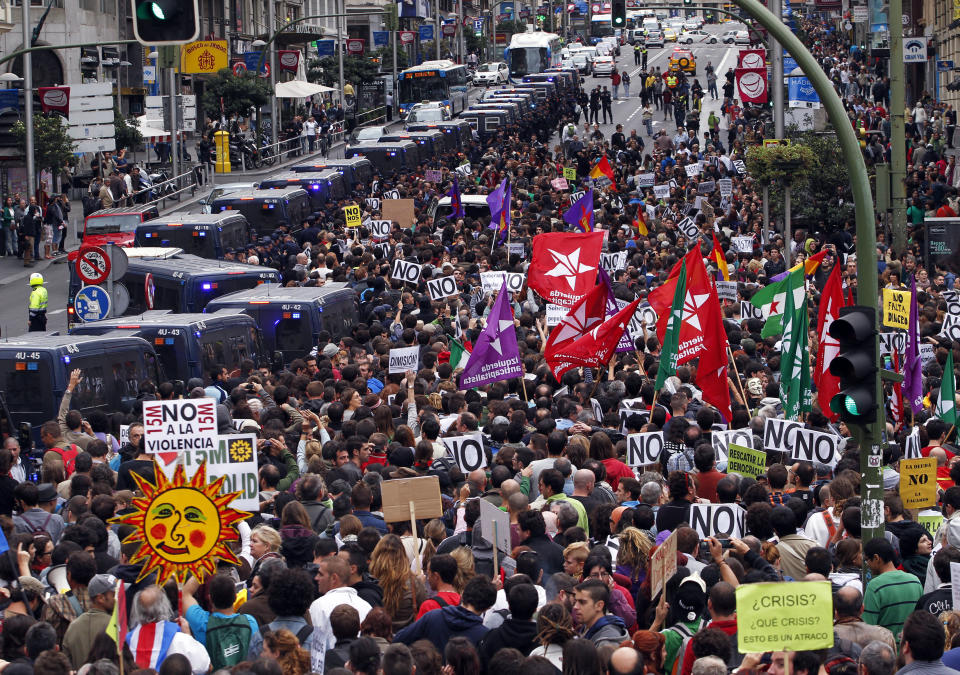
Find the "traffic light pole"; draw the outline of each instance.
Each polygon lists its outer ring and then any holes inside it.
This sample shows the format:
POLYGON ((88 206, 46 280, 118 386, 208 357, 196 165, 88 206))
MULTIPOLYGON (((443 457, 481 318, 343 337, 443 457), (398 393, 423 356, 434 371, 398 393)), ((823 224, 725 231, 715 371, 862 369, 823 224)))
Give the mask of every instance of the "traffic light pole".
MULTIPOLYGON (((28 195, 36 195, 36 187, 33 117, 33 101, 32 62, 31 53, 28 51, 23 54, 23 72, 25 115, 25 154, 28 190, 28 195)), ((22 26, 23 42, 25 46, 31 44, 30 9, 30 3, 25 0, 21 0, 22 6, 22 26)), ((28 257, 23 255, 24 261, 28 257)))

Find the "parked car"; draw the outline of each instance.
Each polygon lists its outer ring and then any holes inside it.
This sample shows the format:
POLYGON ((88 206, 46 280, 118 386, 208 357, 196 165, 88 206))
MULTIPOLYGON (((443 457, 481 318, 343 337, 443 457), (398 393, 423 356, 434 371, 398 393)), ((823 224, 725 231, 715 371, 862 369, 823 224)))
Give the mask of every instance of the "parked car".
POLYGON ((479 65, 473 76, 473 85, 499 85, 507 82, 508 78, 508 70, 506 62, 487 62, 479 65))
POLYGON ((616 64, 614 58, 611 56, 598 56, 593 63, 593 77, 610 77, 616 68, 616 64))
POLYGON ((647 34, 645 44, 648 48, 656 47, 663 48, 665 44, 663 32, 659 31, 649 31, 647 34))
POLYGON ((749 46, 751 42, 749 31, 745 30, 739 30, 741 31, 736 31, 736 35, 734 40, 734 44, 739 45, 749 46))
POLYGON ((696 30, 702 28, 702 22, 699 18, 695 17, 689 17, 683 24, 685 29, 692 30, 696 30))
POLYGON ((723 33, 720 39, 722 43, 727 44, 734 44, 736 40, 737 35, 739 31, 734 30, 730 30, 723 33))

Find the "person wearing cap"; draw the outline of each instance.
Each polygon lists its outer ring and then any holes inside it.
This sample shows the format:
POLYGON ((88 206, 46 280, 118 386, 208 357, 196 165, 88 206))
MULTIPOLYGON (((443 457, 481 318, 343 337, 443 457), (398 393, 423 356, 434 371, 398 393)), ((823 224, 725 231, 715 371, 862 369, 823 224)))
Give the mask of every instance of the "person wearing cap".
POLYGON ((81 615, 91 609, 92 604, 88 589, 88 585, 96 575, 96 563, 92 555, 84 551, 76 551, 67 559, 66 568, 66 576, 70 590, 66 593, 54 595, 48 598, 40 619, 52 624, 57 633, 58 641, 62 643, 69 625, 81 615))
MULTIPOLYGON (((706 609, 706 584, 699 574, 691 573, 681 579, 668 603, 660 603, 657 608, 654 626, 661 625, 665 620, 668 627, 662 631, 665 637, 664 652, 664 672, 674 672, 674 665, 681 667, 686 642, 704 626, 705 621, 703 615, 706 609)), ((670 594, 669 588, 664 588, 664 597, 670 594)))
POLYGON ((19 515, 13 517, 15 532, 29 534, 48 533, 54 544, 58 543, 66 525, 60 515, 54 512, 57 500, 56 488, 53 484, 45 483, 38 486, 31 482, 25 482, 18 485, 14 491, 14 497, 18 504, 19 515))
POLYGON ((115 593, 118 581, 114 576, 107 574, 97 574, 87 584, 87 593, 90 603, 88 609, 70 623, 61 642, 62 650, 70 660, 75 670, 79 670, 87 661, 87 656, 98 634, 103 633, 110 621, 116 600, 115 593))

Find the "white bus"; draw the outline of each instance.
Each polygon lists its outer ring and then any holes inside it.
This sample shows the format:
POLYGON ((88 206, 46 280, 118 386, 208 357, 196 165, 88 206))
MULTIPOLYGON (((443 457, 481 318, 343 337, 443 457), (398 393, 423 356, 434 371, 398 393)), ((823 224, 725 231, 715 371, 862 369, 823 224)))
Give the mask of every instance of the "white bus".
POLYGON ((514 34, 509 45, 505 51, 505 59, 508 63, 510 76, 520 78, 526 75, 541 73, 550 68, 559 66, 561 61, 561 52, 562 46, 560 37, 556 34, 541 32, 514 34))
POLYGON ((413 105, 424 102, 437 102, 448 110, 452 116, 465 109, 467 104, 467 92, 469 81, 466 67, 447 60, 438 61, 426 61, 419 65, 407 69, 398 74, 399 106, 404 115, 413 105))

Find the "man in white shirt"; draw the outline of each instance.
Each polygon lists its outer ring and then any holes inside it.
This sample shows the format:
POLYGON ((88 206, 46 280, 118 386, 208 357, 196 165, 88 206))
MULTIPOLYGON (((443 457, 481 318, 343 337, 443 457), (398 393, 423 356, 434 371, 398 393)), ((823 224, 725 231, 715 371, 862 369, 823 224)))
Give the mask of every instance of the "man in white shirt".
POLYGON ((316 142, 318 125, 314 117, 310 116, 304 124, 304 134, 306 135, 310 153, 314 152, 315 142, 316 142))
POLYGON ((20 452, 21 448, 17 439, 11 436, 4 440, 4 447, 11 452, 13 459, 9 473, 10 476, 19 483, 23 482, 27 479, 26 468, 20 457, 20 452))
POLYGON ((310 607, 310 619, 315 631, 323 638, 316 643, 322 646, 313 656, 313 671, 322 675, 326 650, 334 648, 336 641, 330 624, 330 615, 337 606, 348 605, 356 609, 362 622, 371 609, 371 605, 361 598, 353 587, 349 586, 350 568, 348 561, 335 555, 324 559, 319 563, 315 576, 321 597, 313 601, 310 607))

